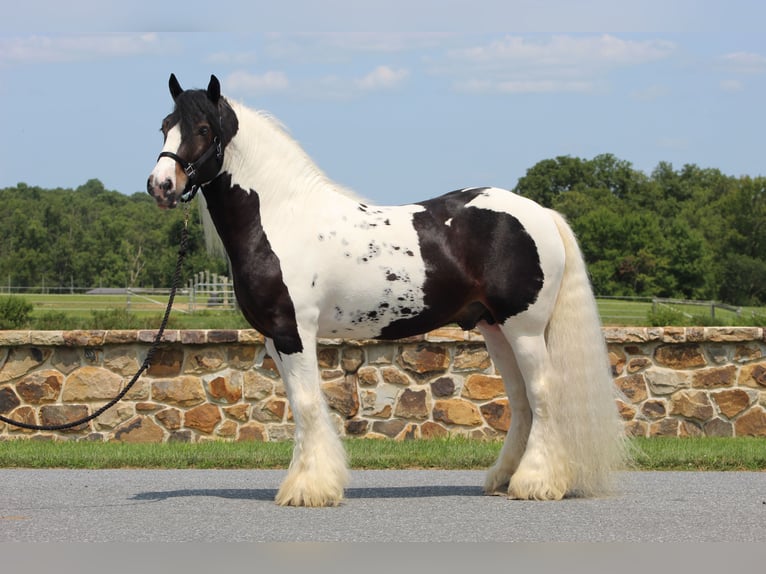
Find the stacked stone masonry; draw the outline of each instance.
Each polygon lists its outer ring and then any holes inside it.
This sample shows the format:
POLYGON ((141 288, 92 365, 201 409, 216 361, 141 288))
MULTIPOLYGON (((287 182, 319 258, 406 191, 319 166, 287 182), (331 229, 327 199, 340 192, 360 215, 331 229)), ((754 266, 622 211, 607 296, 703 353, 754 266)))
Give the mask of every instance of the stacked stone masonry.
MULTIPOLYGON (((294 426, 285 390, 271 358, 266 353, 261 335, 252 330, 167 331, 151 366, 121 402, 90 423, 66 432, 34 432, 0 423, 0 439, 33 438, 135 442, 230 440, 274 441, 293 438, 294 426)), ((512 417, 502 383, 478 333, 446 327, 417 338, 391 342, 322 340, 318 349, 322 386, 340 435, 346 436, 402 439, 435 437, 456 434, 479 438, 504 436, 512 417)), ((766 342, 763 328, 665 328, 604 328, 615 385, 622 397, 616 399, 628 436, 766 436, 766 342)), ((0 414, 28 423, 57 424, 85 416, 116 395, 141 365, 154 338, 155 331, 0 331, 0 414)))

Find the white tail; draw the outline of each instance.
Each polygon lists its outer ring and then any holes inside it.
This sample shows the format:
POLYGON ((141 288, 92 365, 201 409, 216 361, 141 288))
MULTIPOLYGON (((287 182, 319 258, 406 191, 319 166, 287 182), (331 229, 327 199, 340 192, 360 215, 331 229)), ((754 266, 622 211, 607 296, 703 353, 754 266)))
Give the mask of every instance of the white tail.
POLYGON ((551 418, 557 421, 564 449, 569 460, 572 479, 569 493, 580 496, 599 496, 611 492, 613 471, 624 466, 627 459, 627 445, 615 401, 619 394, 612 380, 608 358, 595 299, 581 252, 573 232, 563 217, 551 210, 565 247, 566 257, 564 274, 553 314, 549 323, 546 336, 548 349, 559 388, 551 393, 551 418))

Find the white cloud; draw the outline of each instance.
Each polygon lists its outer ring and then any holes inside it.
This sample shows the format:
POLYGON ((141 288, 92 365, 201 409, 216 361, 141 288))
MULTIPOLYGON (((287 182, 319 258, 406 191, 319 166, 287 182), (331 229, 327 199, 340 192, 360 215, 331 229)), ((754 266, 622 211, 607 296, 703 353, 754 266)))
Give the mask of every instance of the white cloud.
POLYGON ((749 52, 734 52, 722 56, 719 60, 727 70, 734 73, 747 74, 758 74, 766 72, 766 57, 760 54, 749 52))
POLYGON ((405 69, 394 69, 388 66, 379 66, 369 73, 355 82, 356 86, 363 91, 369 91, 386 90, 395 88, 402 84, 410 73, 405 69))
POLYGON ((300 96, 312 98, 344 100, 356 98, 366 94, 397 89, 401 86, 409 75, 409 71, 402 68, 398 69, 382 65, 375 68, 370 72, 360 77, 348 77, 335 74, 325 76, 318 78, 307 79, 300 83, 300 96))
POLYGON ((558 35, 545 42, 536 42, 523 37, 507 36, 488 45, 452 51, 451 55, 457 62, 461 60, 485 65, 502 66, 512 63, 531 64, 556 67, 564 65, 589 66, 607 66, 639 64, 667 57, 674 47, 672 43, 660 40, 640 41, 625 40, 609 35, 581 37, 558 35))
POLYGON ((319 62, 328 63, 346 61, 352 56, 362 54, 390 54, 441 47, 457 35, 440 33, 396 33, 347 32, 343 33, 269 34, 266 50, 270 57, 280 61, 301 62, 319 62))
POLYGON ((727 92, 734 93, 744 91, 745 87, 744 83, 740 80, 734 79, 725 79, 720 82, 719 86, 722 91, 727 92))
POLYGON ((227 92, 234 93, 245 96, 256 96, 269 93, 284 92, 288 90, 290 86, 290 82, 287 76, 284 72, 276 71, 269 71, 262 74, 253 74, 249 72, 239 70, 228 75, 224 82, 227 92))
POLYGON ((78 35, 52 36, 37 36, 0 38, 0 64, 56 63, 60 62, 89 61, 107 58, 132 56, 149 53, 157 53, 163 49, 163 43, 156 33, 138 34, 78 35))
POLYGON ((284 93, 303 98, 320 99, 349 99, 368 93, 391 90, 400 87, 409 75, 409 70, 382 65, 360 77, 352 78, 331 74, 320 77, 296 79, 289 79, 285 73, 280 71, 271 71, 261 74, 254 74, 242 70, 233 72, 224 80, 226 92, 246 97, 277 93, 284 93))
POLYGON ((556 35, 542 40, 518 36, 507 36, 484 45, 448 51, 446 64, 433 68, 436 73, 453 77, 455 89, 491 93, 579 92, 595 91, 603 84, 608 73, 613 70, 657 61, 669 57, 675 49, 674 43, 662 40, 626 40, 611 35, 589 36, 556 35))
POLYGON ((715 65, 717 71, 723 73, 718 85, 721 91, 729 93, 734 93, 743 92, 747 87, 743 77, 750 77, 766 73, 766 56, 757 53, 745 51, 738 51, 725 54, 717 58, 715 65))

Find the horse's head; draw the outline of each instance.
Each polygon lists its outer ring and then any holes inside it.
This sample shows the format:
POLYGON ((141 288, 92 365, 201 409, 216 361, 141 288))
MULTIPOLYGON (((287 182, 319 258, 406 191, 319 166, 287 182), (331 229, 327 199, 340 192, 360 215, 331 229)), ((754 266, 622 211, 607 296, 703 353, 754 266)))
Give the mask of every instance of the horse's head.
POLYGON ((219 80, 213 75, 206 90, 183 90, 175 76, 171 74, 169 82, 170 93, 175 103, 175 110, 163 120, 161 128, 164 139, 164 145, 157 162, 147 181, 147 190, 155 199, 161 208, 174 208, 179 201, 190 200, 198 188, 210 182, 219 174, 223 164, 224 149, 237 131, 237 118, 225 98, 221 97, 219 80))

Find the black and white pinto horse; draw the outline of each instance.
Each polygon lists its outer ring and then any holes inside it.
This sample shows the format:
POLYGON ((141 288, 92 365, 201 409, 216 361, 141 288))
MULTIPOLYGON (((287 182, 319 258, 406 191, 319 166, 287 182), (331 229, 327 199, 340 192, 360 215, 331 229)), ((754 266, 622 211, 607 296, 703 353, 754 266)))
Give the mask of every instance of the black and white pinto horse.
POLYGON ((285 385, 296 425, 293 460, 275 499, 281 505, 327 506, 340 504, 349 476, 345 454, 321 392, 316 352, 317 337, 397 339, 423 333, 450 323, 480 331, 506 389, 512 414, 511 425, 498 459, 487 474, 484 491, 517 499, 557 500, 565 496, 598 496, 608 491, 611 471, 623 461, 623 434, 614 399, 615 395, 593 293, 576 239, 562 216, 510 191, 488 187, 463 189, 410 205, 372 206, 330 181, 274 119, 221 96, 219 82, 213 75, 207 89, 184 91, 172 74, 169 87, 176 107, 163 121, 164 146, 146 186, 161 208, 172 208, 199 188, 230 261, 237 299, 247 321, 265 336, 267 351, 276 363, 285 385))

